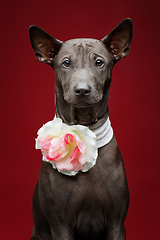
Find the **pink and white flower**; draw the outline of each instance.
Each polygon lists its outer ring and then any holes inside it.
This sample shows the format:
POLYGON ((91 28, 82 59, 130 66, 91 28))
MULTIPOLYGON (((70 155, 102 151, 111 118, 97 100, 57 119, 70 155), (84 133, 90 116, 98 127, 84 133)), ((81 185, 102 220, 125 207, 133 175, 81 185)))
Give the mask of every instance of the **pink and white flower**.
POLYGON ((83 173, 87 171, 95 165, 97 157, 96 137, 94 133, 86 127, 81 125, 75 125, 69 126, 63 123, 60 118, 56 118, 52 121, 49 121, 40 128, 38 132, 38 136, 36 140, 36 149, 41 149, 43 157, 42 160, 51 163, 53 167, 64 174, 68 175, 73 176, 77 174, 80 169, 83 173))

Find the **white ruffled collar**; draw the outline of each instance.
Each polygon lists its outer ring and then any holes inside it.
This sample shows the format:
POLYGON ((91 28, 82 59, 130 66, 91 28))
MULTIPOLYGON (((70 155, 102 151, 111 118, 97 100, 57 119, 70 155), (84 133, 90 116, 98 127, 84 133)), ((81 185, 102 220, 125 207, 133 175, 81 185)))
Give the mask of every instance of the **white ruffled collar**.
POLYGON ((103 147, 104 146, 110 142, 113 136, 113 130, 111 126, 111 121, 110 123, 109 116, 106 121, 99 127, 96 129, 92 130, 92 131, 96 136, 96 142, 97 148, 103 147))

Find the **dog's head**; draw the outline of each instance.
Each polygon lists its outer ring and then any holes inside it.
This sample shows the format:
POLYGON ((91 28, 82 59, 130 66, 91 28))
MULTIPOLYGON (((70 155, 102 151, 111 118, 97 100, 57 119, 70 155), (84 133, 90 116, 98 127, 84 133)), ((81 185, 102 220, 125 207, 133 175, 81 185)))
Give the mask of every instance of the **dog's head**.
POLYGON ((40 62, 44 62, 50 65, 54 69, 56 78, 56 94, 63 97, 68 104, 77 108, 84 108, 92 106, 96 104, 102 100, 104 96, 108 96, 110 83, 111 81, 112 69, 115 63, 128 54, 132 37, 132 23, 131 19, 125 19, 108 35, 101 40, 89 39, 75 39, 64 42, 59 41, 48 34, 37 26, 31 26, 29 29, 31 44, 37 58, 40 62))

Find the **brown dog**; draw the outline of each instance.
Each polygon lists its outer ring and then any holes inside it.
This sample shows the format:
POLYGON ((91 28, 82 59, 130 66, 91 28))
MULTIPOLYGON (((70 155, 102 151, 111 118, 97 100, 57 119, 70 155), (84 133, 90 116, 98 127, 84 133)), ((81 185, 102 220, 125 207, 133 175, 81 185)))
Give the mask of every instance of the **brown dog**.
MULTIPOLYGON (((31 239, 44 240, 86 240, 90 239, 95 240, 126 240, 124 223, 128 208, 129 202, 129 195, 123 161, 114 136, 107 144, 104 143, 99 145, 97 162, 95 166, 87 172, 80 172, 74 177, 65 175, 52 168, 51 164, 43 161, 38 182, 34 192, 33 201, 33 213, 34 225, 31 239)), ((101 40, 89 39, 75 39, 64 42, 62 42, 52 37, 38 27, 32 25, 29 30, 32 47, 38 60, 49 64, 55 71, 56 82, 55 86, 56 96, 56 116, 62 119, 63 122, 69 125, 80 124, 88 126, 91 130, 95 132, 103 126, 108 118, 108 99, 112 73, 112 68, 116 62, 128 54, 132 37, 132 21, 129 19, 125 19, 108 35, 101 40)))

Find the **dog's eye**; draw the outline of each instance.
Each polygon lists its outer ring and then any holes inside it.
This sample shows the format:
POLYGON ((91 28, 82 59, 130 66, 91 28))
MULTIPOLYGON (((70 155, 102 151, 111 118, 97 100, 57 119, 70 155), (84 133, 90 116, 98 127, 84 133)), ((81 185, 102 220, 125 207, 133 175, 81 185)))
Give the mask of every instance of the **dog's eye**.
POLYGON ((69 67, 71 63, 69 59, 65 60, 62 64, 65 68, 68 68, 69 67))
POLYGON ((96 66, 101 67, 105 64, 104 63, 101 59, 97 59, 96 62, 96 66))

